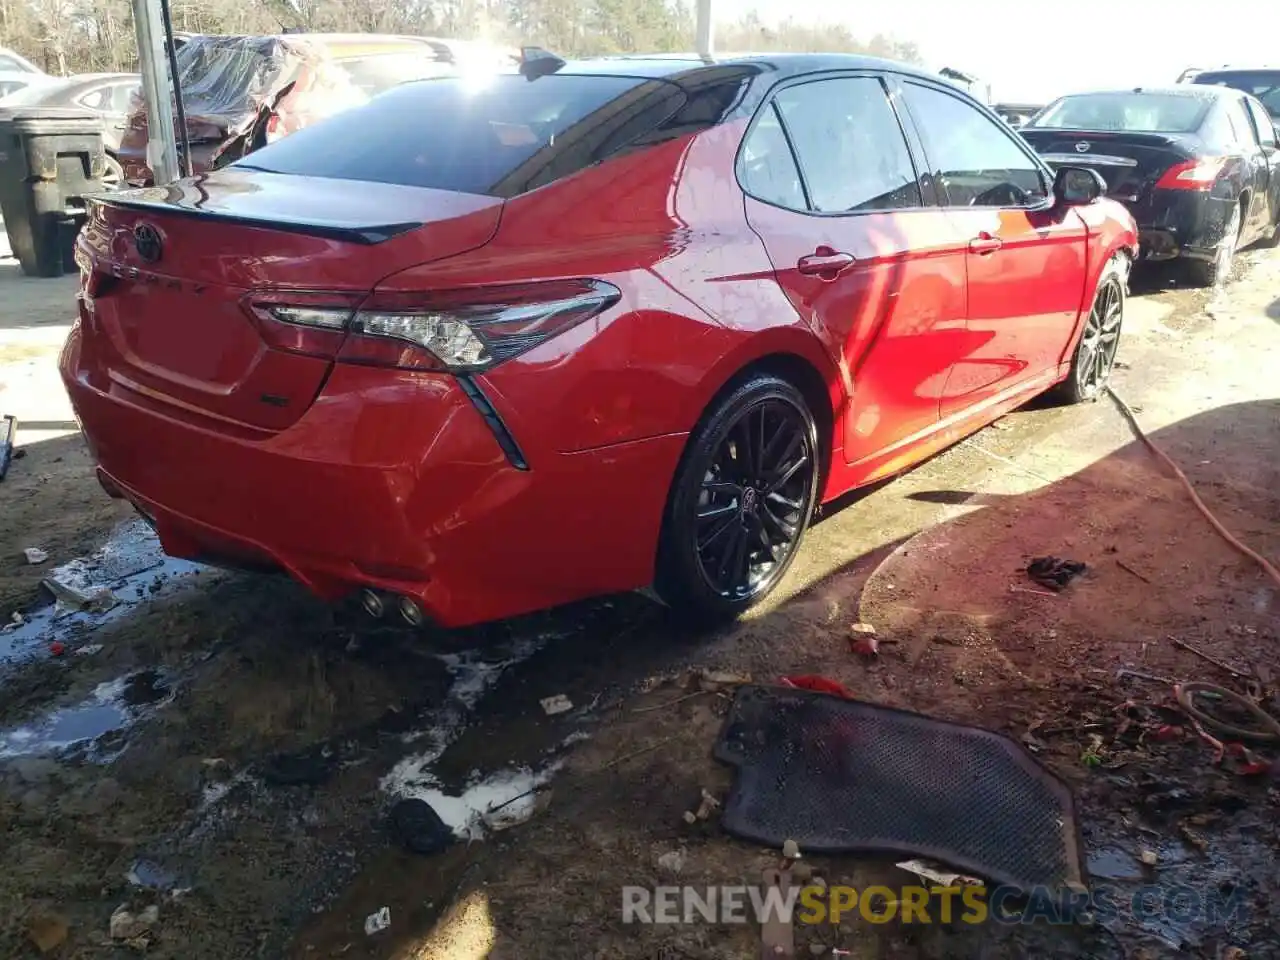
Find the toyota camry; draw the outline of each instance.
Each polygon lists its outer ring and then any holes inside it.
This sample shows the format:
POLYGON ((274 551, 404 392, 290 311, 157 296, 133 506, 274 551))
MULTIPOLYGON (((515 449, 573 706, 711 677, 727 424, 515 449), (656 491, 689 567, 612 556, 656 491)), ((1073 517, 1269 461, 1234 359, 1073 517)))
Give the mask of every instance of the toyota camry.
POLYGON ((141 511, 170 555, 290 574, 325 599, 360 593, 371 612, 396 608, 408 619, 455 627, 652 584, 668 603, 697 616, 730 617, 767 595, 787 572, 816 508, 849 490, 898 473, 1049 389, 1070 402, 1094 398, 1109 378, 1123 325, 1128 267, 1138 248, 1133 220, 1091 169, 1052 171, 995 113, 937 77, 896 64, 851 56, 793 55, 727 59, 615 58, 570 62, 538 52, 516 74, 414 81, 276 142, 217 172, 98 198, 78 242, 79 314, 60 367, 105 489, 141 511))

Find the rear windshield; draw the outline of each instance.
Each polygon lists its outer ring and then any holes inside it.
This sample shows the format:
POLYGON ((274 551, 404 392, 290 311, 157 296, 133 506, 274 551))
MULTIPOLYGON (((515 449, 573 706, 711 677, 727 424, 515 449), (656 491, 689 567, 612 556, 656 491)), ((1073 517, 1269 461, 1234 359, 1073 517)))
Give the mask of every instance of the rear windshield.
POLYGON ((1261 70, 1257 71, 1207 72, 1199 74, 1194 80, 1195 84, 1225 86, 1251 94, 1261 101, 1273 117, 1280 118, 1280 70, 1261 70))
POLYGON ((583 169, 651 131, 681 107, 686 99, 681 87, 662 81, 620 76, 548 75, 531 81, 516 73, 481 77, 454 77, 417 81, 394 87, 365 105, 338 114, 269 145, 233 166, 286 174, 399 184, 502 197, 513 196, 583 169))
POLYGON ((1191 133, 1199 128, 1212 103, 1202 95, 1193 96, 1174 94, 1144 93, 1102 93, 1069 96, 1059 100, 1032 121, 1029 127, 1038 128, 1130 132, 1191 133))

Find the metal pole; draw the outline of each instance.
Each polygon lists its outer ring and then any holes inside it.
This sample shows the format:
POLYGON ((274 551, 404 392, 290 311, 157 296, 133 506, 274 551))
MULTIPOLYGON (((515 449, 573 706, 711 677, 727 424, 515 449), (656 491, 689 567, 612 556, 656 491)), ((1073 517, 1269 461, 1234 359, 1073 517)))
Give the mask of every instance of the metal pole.
POLYGON ((712 59, 714 55, 714 19, 713 0, 697 0, 696 11, 696 35, 697 53, 705 59, 712 59))
POLYGON ((165 50, 163 21, 159 0, 132 0, 139 55, 139 65, 143 90, 147 103, 148 136, 147 161, 157 185, 165 185, 179 178, 179 170, 172 107, 172 97, 165 50))

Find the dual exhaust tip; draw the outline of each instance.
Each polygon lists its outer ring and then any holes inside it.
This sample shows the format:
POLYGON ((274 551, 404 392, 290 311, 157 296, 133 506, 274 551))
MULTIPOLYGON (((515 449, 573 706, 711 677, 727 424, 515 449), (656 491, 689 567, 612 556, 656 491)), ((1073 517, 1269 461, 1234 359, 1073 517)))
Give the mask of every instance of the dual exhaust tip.
POLYGON ((420 605, 411 598, 404 596, 386 595, 365 587, 360 594, 360 604, 364 611, 373 618, 380 619, 386 615, 390 607, 394 606, 401 619, 410 626, 416 628, 424 626, 427 618, 420 605))

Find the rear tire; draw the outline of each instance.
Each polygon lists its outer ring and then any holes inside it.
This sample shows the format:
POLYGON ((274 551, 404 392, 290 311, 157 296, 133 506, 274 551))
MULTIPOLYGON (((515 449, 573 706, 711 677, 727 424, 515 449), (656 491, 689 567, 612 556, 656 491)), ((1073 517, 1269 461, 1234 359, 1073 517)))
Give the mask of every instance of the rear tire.
POLYGON ((755 373, 740 382, 711 407, 691 436, 672 483, 659 546, 655 586, 660 597, 675 610, 699 622, 712 623, 732 619, 768 595, 784 577, 799 548, 817 500, 820 468, 816 422, 800 391, 789 382, 771 374, 755 373))
POLYGON ((1187 260, 1186 265, 1186 273, 1191 282, 1200 287, 1210 287, 1226 282, 1230 274, 1238 246, 1242 223, 1241 206, 1237 204, 1228 222, 1224 235, 1213 260, 1187 260))
POLYGON ((1123 254, 1116 253, 1104 267, 1097 284, 1093 301, 1084 322, 1067 379, 1055 389, 1054 396, 1062 402, 1074 404, 1096 400, 1104 390, 1114 369, 1127 301, 1127 266, 1123 254))

